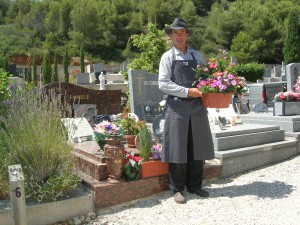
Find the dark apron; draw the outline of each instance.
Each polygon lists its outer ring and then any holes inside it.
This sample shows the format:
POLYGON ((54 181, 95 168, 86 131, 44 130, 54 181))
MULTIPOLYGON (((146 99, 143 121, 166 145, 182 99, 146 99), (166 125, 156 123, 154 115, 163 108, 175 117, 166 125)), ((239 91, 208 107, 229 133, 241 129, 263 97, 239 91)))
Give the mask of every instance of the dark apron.
MULTIPOLYGON (((187 146, 189 123, 190 119, 191 121, 193 138, 193 144, 194 160, 208 160, 214 158, 214 150, 210 128, 207 113, 207 109, 203 107, 201 98, 182 98, 171 96, 169 96, 165 107, 165 115, 164 138, 162 156, 162 161, 173 163, 187 163, 187 146)), ((189 88, 193 87, 193 84, 195 80, 195 73, 192 69, 197 67, 197 61, 192 53, 193 60, 175 60, 175 54, 173 51, 172 72, 171 80, 177 84, 184 87, 189 88)))

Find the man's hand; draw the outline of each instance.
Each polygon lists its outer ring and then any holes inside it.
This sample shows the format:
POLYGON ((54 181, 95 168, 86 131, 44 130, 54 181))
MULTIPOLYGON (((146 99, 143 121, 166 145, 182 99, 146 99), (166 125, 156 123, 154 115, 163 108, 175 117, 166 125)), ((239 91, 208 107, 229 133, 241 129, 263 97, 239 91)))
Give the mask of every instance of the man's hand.
POLYGON ((188 91, 188 96, 195 98, 202 97, 202 92, 199 92, 201 91, 197 88, 189 88, 188 91))

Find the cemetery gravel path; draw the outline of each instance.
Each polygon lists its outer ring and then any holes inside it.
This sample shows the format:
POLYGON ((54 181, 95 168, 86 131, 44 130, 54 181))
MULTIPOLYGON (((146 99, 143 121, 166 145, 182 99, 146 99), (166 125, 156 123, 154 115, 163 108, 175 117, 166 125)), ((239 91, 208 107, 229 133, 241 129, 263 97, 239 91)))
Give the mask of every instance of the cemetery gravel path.
POLYGON ((210 198, 203 198, 184 192, 188 203, 179 205, 174 202, 172 192, 168 191, 146 198, 115 207, 99 211, 98 214, 99 223, 94 224, 119 225, 146 225, 150 224, 161 225, 177 224, 196 225, 254 225, 296 225, 300 224, 300 155, 285 161, 245 173, 222 179, 206 182, 203 184, 204 188, 210 192, 210 198))

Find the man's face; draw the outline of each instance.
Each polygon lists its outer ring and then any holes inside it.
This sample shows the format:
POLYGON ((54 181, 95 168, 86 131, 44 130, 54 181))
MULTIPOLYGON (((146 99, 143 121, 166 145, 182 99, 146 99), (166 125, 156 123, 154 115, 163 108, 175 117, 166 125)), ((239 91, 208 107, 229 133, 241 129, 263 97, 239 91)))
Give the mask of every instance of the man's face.
POLYGON ((171 36, 171 40, 172 39, 175 46, 176 47, 180 49, 180 47, 183 48, 181 47, 186 47, 187 39, 188 39, 188 35, 189 35, 187 31, 183 28, 183 29, 176 30, 172 30, 171 36))

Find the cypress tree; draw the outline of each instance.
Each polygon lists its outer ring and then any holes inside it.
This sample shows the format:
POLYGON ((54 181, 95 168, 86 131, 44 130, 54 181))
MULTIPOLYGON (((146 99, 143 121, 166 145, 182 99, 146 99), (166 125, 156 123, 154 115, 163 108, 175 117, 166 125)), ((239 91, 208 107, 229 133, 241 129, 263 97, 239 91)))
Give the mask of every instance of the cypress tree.
POLYGON ((37 83, 37 63, 36 54, 34 54, 32 60, 32 82, 36 87, 37 83))
POLYGON ((9 62, 9 57, 7 56, 2 56, 0 62, 0 68, 2 68, 5 72, 9 72, 10 67, 9 64, 8 60, 9 62))
POLYGON ((82 47, 80 50, 80 67, 81 73, 84 73, 85 71, 84 56, 84 52, 82 47))
POLYGON ((290 11, 287 18, 288 20, 287 37, 285 41, 283 50, 284 58, 285 63, 288 64, 295 62, 300 62, 300 36, 299 21, 299 17, 297 11, 293 10, 291 11, 290 11))
POLYGON ((32 81, 32 75, 31 77, 32 74, 30 68, 27 68, 26 71, 26 78, 28 83, 31 83, 32 81))
POLYGON ((51 83, 51 76, 52 72, 51 70, 50 55, 49 51, 47 51, 44 56, 42 66, 42 77, 43 85, 45 85, 51 83))
POLYGON ((54 64, 53 73, 53 77, 52 81, 54 82, 58 82, 58 67, 57 63, 58 65, 57 52, 55 52, 54 59, 54 64))
POLYGON ((69 76, 68 69, 69 63, 68 54, 68 50, 66 46, 63 59, 63 64, 64 74, 65 82, 68 83, 69 81, 69 76))

